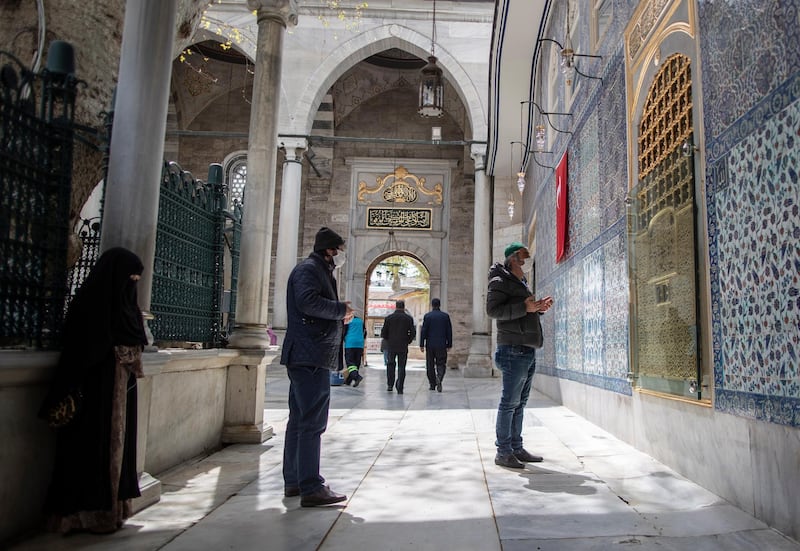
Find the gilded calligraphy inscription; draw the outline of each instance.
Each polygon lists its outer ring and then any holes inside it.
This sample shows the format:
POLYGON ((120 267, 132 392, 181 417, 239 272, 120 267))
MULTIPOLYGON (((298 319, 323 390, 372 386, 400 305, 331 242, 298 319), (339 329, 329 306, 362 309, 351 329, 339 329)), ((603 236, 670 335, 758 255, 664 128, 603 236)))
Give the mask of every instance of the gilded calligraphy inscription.
POLYGON ((367 208, 367 228, 393 228, 421 230, 428 230, 432 228, 432 209, 404 209, 382 208, 367 208))
POLYGON ((443 200, 443 187, 441 183, 435 184, 431 190, 426 188, 426 178, 418 177, 410 173, 404 166, 399 166, 391 173, 376 177, 376 185, 371 187, 364 181, 359 181, 357 196, 359 202, 370 202, 368 196, 380 193, 383 201, 393 203, 413 203, 418 201, 421 193, 427 199, 424 203, 441 205, 443 200))

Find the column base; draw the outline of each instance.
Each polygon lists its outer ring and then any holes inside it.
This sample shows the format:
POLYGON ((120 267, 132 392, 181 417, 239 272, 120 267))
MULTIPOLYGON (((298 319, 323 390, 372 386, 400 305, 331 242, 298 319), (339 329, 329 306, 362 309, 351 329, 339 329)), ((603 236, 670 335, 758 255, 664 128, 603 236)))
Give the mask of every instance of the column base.
POLYGON ((465 366, 463 370, 463 376, 466 378, 487 378, 492 376, 492 361, 490 353, 491 339, 489 335, 473 334, 471 339, 470 352, 465 366))
POLYGON ((141 496, 132 500, 132 509, 134 513, 138 512, 160 501, 162 486, 160 480, 155 478, 147 472, 142 472, 139 476, 139 484, 141 496))
POLYGON ((229 339, 229 348, 248 349, 269 349, 270 345, 269 338, 266 325, 254 324, 250 325, 236 326, 229 339))
POLYGON ((259 444, 271 438, 274 434, 272 426, 254 425, 238 425, 232 426, 224 427, 222 435, 222 442, 225 444, 259 444))

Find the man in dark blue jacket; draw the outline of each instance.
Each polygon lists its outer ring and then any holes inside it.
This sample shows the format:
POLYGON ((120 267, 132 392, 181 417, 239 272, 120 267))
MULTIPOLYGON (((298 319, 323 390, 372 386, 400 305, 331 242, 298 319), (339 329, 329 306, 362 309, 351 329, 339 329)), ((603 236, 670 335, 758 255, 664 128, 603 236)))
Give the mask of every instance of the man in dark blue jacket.
POLYGON ((286 366, 290 382, 289 395, 289 418, 287 423, 283 464, 284 492, 287 497, 301 495, 301 506, 308 507, 332 504, 346 500, 346 496, 331 491, 320 474, 320 458, 321 436, 327 428, 330 396, 330 371, 338 368, 342 360, 342 344, 343 322, 349 322, 354 313, 348 302, 339 302, 334 270, 344 257, 344 239, 331 229, 323 227, 316 234, 313 252, 293 269, 289 277, 286 297, 288 325, 282 348, 281 363, 286 366))
POLYGON ((426 354, 426 373, 430 386, 430 390, 436 390, 442 393, 442 381, 446 371, 446 367, 448 350, 452 347, 452 326, 449 314, 440 310, 441 302, 439 298, 433 298, 431 302, 432 310, 424 315, 420 336, 420 350, 426 354))
POLYGON ((395 311, 384 319, 384 324, 381 331, 381 338, 386 339, 389 352, 386 368, 387 374, 387 391, 392 391, 395 387, 398 394, 403 394, 405 376, 408 353, 408 345, 413 342, 416 335, 416 330, 413 319, 405 310, 405 302, 397 299, 395 311))

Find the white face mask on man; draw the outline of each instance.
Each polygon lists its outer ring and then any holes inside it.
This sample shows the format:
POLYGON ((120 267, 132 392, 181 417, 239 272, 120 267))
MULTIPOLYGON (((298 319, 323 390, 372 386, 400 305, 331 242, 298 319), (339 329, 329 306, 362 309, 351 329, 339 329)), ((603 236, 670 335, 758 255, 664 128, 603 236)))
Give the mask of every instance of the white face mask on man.
POLYGON ((346 260, 346 256, 345 252, 340 250, 337 254, 337 255, 332 257, 334 265, 337 267, 341 267, 345 262, 346 260))

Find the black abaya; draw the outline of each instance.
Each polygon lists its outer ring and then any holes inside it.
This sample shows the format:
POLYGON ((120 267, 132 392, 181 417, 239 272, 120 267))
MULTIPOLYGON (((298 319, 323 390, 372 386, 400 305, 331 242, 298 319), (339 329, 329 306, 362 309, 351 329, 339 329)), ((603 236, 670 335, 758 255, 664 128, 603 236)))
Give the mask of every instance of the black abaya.
POLYGON ((79 411, 73 421, 58 431, 54 472, 45 507, 51 518, 52 527, 63 532, 78 529, 112 531, 120 525, 126 500, 140 496, 136 468, 136 376, 141 373, 140 358, 141 348, 147 343, 136 293, 136 282, 130 276, 142 274, 143 266, 136 254, 121 248, 112 248, 102 255, 71 303, 64 325, 62 351, 52 389, 41 411, 70 391, 80 387, 83 397, 79 411), (119 361, 115 352, 123 349, 134 352, 134 364, 119 361))

